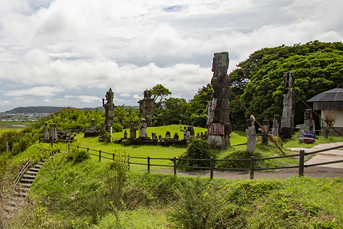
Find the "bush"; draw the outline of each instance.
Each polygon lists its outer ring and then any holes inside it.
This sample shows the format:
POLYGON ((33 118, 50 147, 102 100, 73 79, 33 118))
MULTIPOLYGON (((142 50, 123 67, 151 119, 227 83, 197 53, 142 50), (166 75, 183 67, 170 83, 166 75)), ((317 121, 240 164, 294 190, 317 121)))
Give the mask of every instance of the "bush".
POLYGON ((121 141, 121 145, 126 146, 131 145, 131 143, 130 139, 125 139, 121 141))
POLYGON ((70 161, 74 164, 80 163, 81 162, 87 159, 90 159, 90 154, 86 150, 74 149, 71 152, 67 153, 66 157, 66 161, 68 162, 70 161))
MULTIPOLYGON (((202 139, 194 139, 188 147, 186 152, 185 154, 180 156, 179 159, 187 158, 194 159, 209 159, 212 155, 211 149, 210 146, 207 141, 206 141, 202 139)), ((177 164, 181 166, 186 166, 205 167, 209 167, 210 165, 210 161, 196 161, 182 160, 178 160, 177 164)), ((186 170, 194 170, 191 168, 186 168, 186 170)))
POLYGON ((123 130, 123 129, 122 125, 118 124, 119 123, 114 123, 113 125, 112 123, 112 128, 113 132, 122 132, 123 130))
POLYGON ((229 228, 231 219, 235 213, 237 207, 224 200, 221 196, 217 194, 215 188, 211 187, 208 180, 202 180, 198 177, 195 181, 190 181, 179 187, 177 191, 176 191, 180 199, 178 203, 169 214, 169 218, 177 228, 215 228, 229 228))
MULTIPOLYGON (((256 160, 256 158, 263 158, 263 154, 259 152, 245 151, 237 151, 233 152, 224 157, 224 159, 251 159, 251 156, 254 156, 256 160)), ((217 163, 217 167, 228 168, 250 168, 250 160, 248 161, 220 161, 217 163)), ((265 167, 265 165, 264 161, 255 161, 255 168, 261 168, 265 167)))

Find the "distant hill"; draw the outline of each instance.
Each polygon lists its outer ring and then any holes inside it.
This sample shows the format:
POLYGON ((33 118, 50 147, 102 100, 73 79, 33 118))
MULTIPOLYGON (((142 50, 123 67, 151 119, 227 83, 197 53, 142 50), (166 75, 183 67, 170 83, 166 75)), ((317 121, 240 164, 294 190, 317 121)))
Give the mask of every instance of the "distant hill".
MULTIPOLYGON (((54 113, 59 110, 63 109, 64 107, 45 106, 32 106, 28 107, 18 107, 11 110, 4 112, 9 114, 24 113, 54 113)), ((104 108, 102 107, 97 107, 95 108, 78 108, 81 110, 87 110, 91 109, 92 110, 99 109, 103 111, 104 111, 104 108)), ((138 108, 138 106, 133 106, 134 108, 138 108)), ((124 106, 127 107, 131 107, 129 106, 124 106)))

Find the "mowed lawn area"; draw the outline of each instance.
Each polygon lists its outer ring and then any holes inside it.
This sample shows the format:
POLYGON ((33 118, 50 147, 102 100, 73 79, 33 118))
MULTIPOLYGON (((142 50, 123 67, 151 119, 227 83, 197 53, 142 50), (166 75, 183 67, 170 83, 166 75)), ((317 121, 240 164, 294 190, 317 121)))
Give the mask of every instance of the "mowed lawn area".
MULTIPOLYGON (((187 148, 179 146, 170 146, 166 147, 164 146, 142 145, 132 145, 126 146, 116 143, 111 143, 99 142, 97 137, 92 137, 84 138, 82 132, 75 137, 77 141, 73 143, 73 145, 96 150, 96 151, 89 150, 93 154, 99 155, 99 150, 109 153, 122 154, 130 155, 130 161, 137 163, 147 163, 147 157, 154 158, 170 158, 177 157, 181 155, 186 152, 187 148), (133 157, 144 157, 144 159, 138 159, 133 157)), ((163 138, 168 130, 171 134, 174 137, 174 133, 178 133, 180 138, 183 139, 183 133, 180 129, 180 125, 168 125, 170 126, 152 127, 147 127, 147 135, 151 138, 151 132, 156 132, 157 136, 161 134, 163 138)), ((230 139, 232 145, 246 143, 246 136, 244 132, 233 132, 230 139)), ((151 164, 171 165, 174 163, 170 160, 160 160, 152 159, 151 164)), ((124 132, 126 130, 129 138, 129 129, 126 129, 121 132, 113 133, 113 140, 123 138, 124 132)), ((146 171, 148 166, 144 165, 131 165, 131 169, 141 171, 146 171)), ((194 127, 195 134, 207 131, 207 128, 194 127)), ((169 168, 171 167, 152 166, 151 169, 162 169, 169 168)), ((102 153, 102 155, 107 157, 112 158, 112 155, 107 155, 106 153, 102 153)), ((99 160, 99 157, 92 155, 93 160, 99 160)), ((67 146, 60 145, 62 148, 67 146)), ((139 136, 137 130, 136 136, 139 136)), ((103 159, 102 160, 106 161, 109 159, 103 159)))

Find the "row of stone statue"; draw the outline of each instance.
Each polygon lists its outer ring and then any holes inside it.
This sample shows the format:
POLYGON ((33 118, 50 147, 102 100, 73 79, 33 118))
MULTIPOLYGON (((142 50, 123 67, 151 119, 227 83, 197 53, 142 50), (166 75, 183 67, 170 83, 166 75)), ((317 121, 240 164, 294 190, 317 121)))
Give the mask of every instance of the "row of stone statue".
MULTIPOLYGON (((43 142, 50 143, 58 142, 59 141, 69 141, 67 142, 75 141, 75 134, 69 133, 65 131, 64 132, 62 128, 59 132, 56 124, 50 124, 48 128, 48 123, 45 123, 44 128, 43 142)), ((41 139, 40 140, 41 142, 41 139)))
MULTIPOLYGON (((304 114, 304 124, 299 125, 300 130, 299 131, 299 136, 298 140, 304 143, 310 143, 315 141, 313 137, 315 133, 315 122, 313 118, 312 111, 309 109, 307 109, 304 114)), ((273 124, 271 130, 270 129, 269 120, 263 120, 262 125, 263 129, 267 132, 267 134, 262 130, 262 141, 268 141, 268 135, 270 134, 276 137, 280 137, 280 115, 276 114, 274 116, 273 124)), ((247 127, 246 131, 247 139, 247 151, 256 151, 256 136, 255 117, 251 116, 247 121, 247 127)))

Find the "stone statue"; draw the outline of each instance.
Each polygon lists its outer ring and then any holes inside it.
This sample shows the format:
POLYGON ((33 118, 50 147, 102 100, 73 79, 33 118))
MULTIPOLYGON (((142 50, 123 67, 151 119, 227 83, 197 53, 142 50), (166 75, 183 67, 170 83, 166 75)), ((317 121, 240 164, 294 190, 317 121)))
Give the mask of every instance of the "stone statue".
POLYGON ((147 126, 151 127, 152 125, 152 117, 153 111, 154 99, 151 98, 151 91, 149 90, 145 90, 144 93, 144 97, 143 99, 138 101, 139 105, 139 108, 142 119, 143 118, 146 120, 147 126))
POLYGON ((304 126, 305 124, 304 130, 305 134, 313 134, 314 136, 315 132, 315 122, 313 118, 312 110, 310 109, 306 109, 306 111, 304 113, 304 126))
POLYGON ((143 118, 141 118, 139 125, 139 138, 147 138, 147 131, 146 133, 147 125, 146 120, 143 118))
POLYGON ((49 142, 49 137, 50 137, 49 133, 49 129, 47 125, 49 124, 46 122, 45 121, 44 128, 44 142, 49 142))
POLYGON ((248 119, 246 123, 247 123, 246 136, 247 134, 247 151, 256 151, 256 136, 255 121, 255 117, 253 116, 251 116, 250 119, 248 119))
POLYGON ((92 131, 95 131, 96 127, 95 120, 93 117, 91 120, 90 129, 88 130, 92 131))
POLYGON ((130 140, 135 140, 136 138, 136 131, 135 124, 133 123, 128 124, 130 125, 130 140))
POLYGON ((276 137, 280 136, 279 135, 280 123, 280 116, 279 114, 275 114, 274 117, 272 131, 272 135, 276 137))
POLYGON ((293 72, 284 72, 284 94, 283 107, 283 111, 281 123, 281 131, 280 136, 281 134, 282 139, 289 138, 291 138, 294 131, 294 126, 295 104, 295 98, 294 83, 295 73, 293 72))
POLYGON ((179 136, 178 133, 175 133, 173 137, 174 142, 175 141, 178 141, 179 140, 179 136))
POLYGON ((127 139, 127 131, 125 129, 124 135, 124 139, 127 139))
POLYGON ((170 131, 167 131, 165 135, 165 138, 171 138, 171 134, 170 131))
POLYGON ((104 133, 110 130, 111 125, 112 126, 114 114, 114 109, 115 107, 113 103, 114 95, 114 94, 111 88, 110 88, 108 92, 106 94, 106 102, 105 104, 105 99, 101 100, 103 101, 103 106, 105 109, 105 114, 103 126, 102 131, 102 133, 104 133))
POLYGON ((231 132, 231 127, 229 117, 230 113, 229 106, 229 92, 230 80, 227 74, 229 60, 227 51, 222 53, 215 53, 214 55, 212 67, 213 76, 211 82, 212 87, 213 85, 213 91, 211 99, 208 105, 208 117, 207 121, 208 129, 208 143, 225 148, 230 147, 230 141, 229 136, 231 132))

